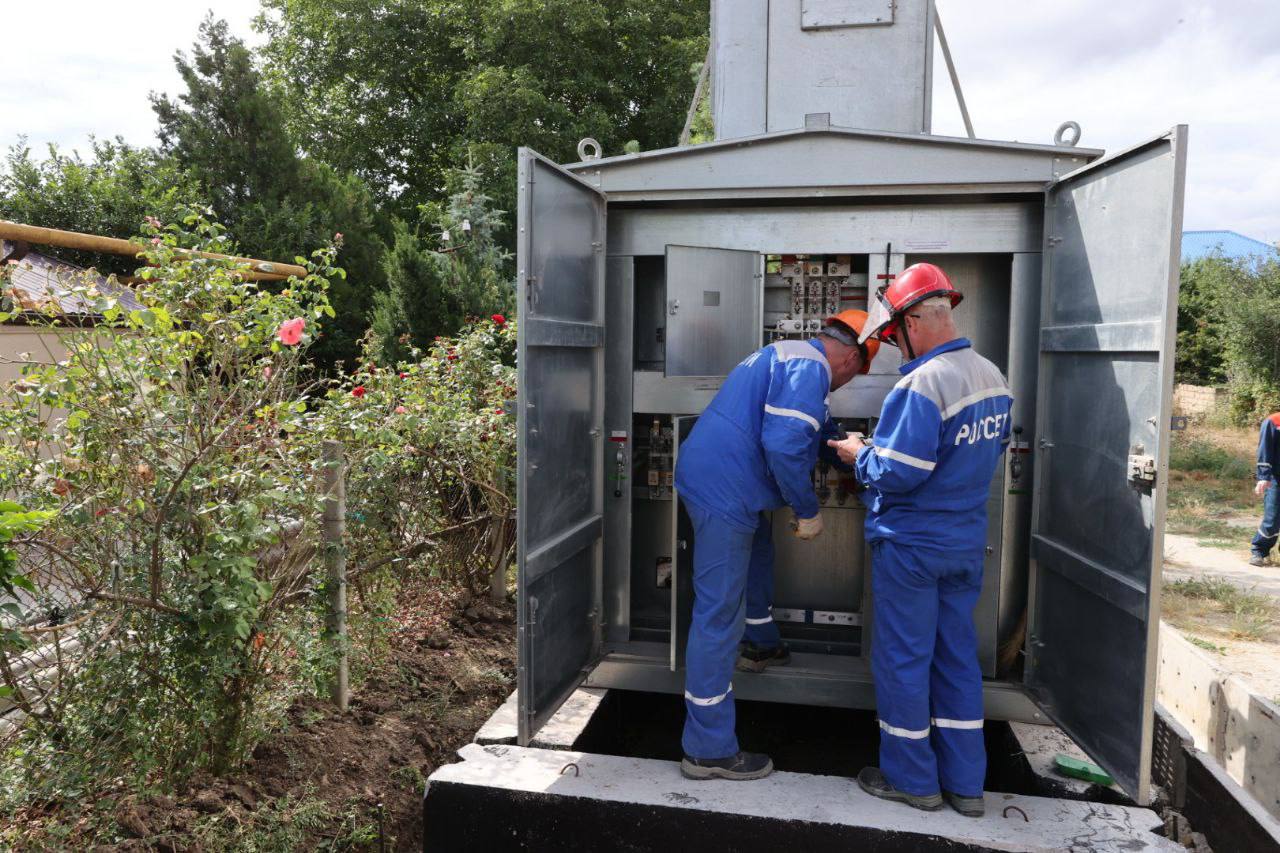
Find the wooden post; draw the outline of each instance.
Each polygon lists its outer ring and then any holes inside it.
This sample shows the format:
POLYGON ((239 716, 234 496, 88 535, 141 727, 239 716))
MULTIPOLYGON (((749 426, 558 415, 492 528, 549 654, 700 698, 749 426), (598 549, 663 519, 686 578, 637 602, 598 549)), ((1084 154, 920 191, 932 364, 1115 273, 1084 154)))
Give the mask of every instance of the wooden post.
POLYGON ((328 611, 326 617, 326 640, 339 646, 340 652, 330 683, 331 698, 341 711, 347 711, 349 696, 349 669, 347 645, 346 606, 345 517, 345 470, 342 442, 325 440, 322 447, 324 492, 323 529, 323 542, 328 594, 328 611))
POLYGON ((504 516, 496 525, 496 530, 490 552, 490 560, 493 566, 490 581, 490 600, 497 605, 505 602, 507 595, 507 562, 506 558, 507 520, 504 516))

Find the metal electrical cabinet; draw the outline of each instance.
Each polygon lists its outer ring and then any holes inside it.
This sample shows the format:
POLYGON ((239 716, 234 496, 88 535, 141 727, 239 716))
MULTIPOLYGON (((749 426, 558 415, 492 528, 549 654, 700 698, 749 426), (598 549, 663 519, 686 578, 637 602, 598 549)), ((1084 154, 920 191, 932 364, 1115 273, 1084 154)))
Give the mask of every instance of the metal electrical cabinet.
MULTIPOLYGON (((825 314, 865 304, 869 292, 918 259, 943 265, 967 297, 955 314, 963 334, 1006 373, 1015 394, 1013 447, 992 480, 985 584, 976 612, 989 718, 1055 720, 1137 798, 1147 800, 1174 326, 1186 134, 1184 126, 1108 158, 1086 149, 841 129, 812 120, 806 129, 558 166, 526 149, 519 154, 519 696, 522 745, 578 684, 679 693, 691 601, 692 534, 671 480, 682 439, 734 364, 773 339, 810 337, 825 314)), ((807 544, 789 535, 786 509, 775 513, 776 619, 793 652, 791 667, 734 676, 738 698, 862 708, 875 707, 868 656, 873 637, 862 502, 824 468, 813 475, 828 529, 807 544)), ((873 429, 883 398, 899 377, 897 350, 884 347, 873 371, 830 396, 830 413, 851 428, 873 429)))

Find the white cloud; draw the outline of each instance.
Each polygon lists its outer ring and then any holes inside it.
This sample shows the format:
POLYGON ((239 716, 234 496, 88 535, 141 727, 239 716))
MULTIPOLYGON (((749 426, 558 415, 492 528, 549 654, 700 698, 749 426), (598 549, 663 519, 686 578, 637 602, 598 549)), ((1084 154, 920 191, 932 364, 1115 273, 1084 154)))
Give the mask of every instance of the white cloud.
MULTIPOLYGON (((133 0, 43 0, 39 2, 10 2, 3 5, 4 36, 0 57, 0 147, 6 149, 25 134, 32 149, 41 151, 48 143, 85 150, 90 134, 104 139, 119 135, 135 145, 154 144, 156 123, 148 97, 151 91, 177 93, 183 89, 172 60, 177 50, 189 51, 209 5, 183 0, 162 3, 133 0)), ((219 0, 213 14, 228 21, 233 32, 253 45, 261 41, 249 24, 258 11, 258 0, 219 0)))
MULTIPOLYGON (((1191 125, 1186 228, 1230 228, 1267 241, 1280 241, 1280 159, 1274 155, 1280 135, 1280 16, 1271 0, 1238 0, 1210 5, 1199 0, 1024 0, 937 0, 979 136, 1048 142, 1059 123, 1072 118, 1083 125, 1083 144, 1115 150, 1182 122, 1191 125)), ((0 146, 6 147, 24 133, 37 149, 49 142, 82 149, 90 133, 102 138, 120 135, 139 145, 154 142, 155 120, 147 96, 152 91, 182 91, 172 60, 175 50, 188 50, 207 8, 203 3, 130 0, 48 0, 5 4, 5 41, 0 55, 0 146)), ((963 129, 939 55, 934 96, 936 133, 963 135, 963 129)), ((258 0, 219 0, 213 11, 251 44, 261 40, 250 28, 258 0)))
MULTIPOLYGON (((1232 229, 1271 242, 1280 240, 1280 166, 1274 154, 1280 123, 1274 104, 1280 97, 1280 16, 1271 2, 1248 0, 1210 5, 1190 0, 1081 0, 1068 4, 1041 2, 1010 3, 993 0, 937 0, 978 136, 1048 143, 1059 123, 1070 118, 1083 125, 1082 145, 1115 150, 1150 137, 1180 122, 1190 125, 1185 225, 1186 229, 1232 229)), ((934 83, 934 133, 963 135, 963 129, 945 71, 940 70, 934 83)))

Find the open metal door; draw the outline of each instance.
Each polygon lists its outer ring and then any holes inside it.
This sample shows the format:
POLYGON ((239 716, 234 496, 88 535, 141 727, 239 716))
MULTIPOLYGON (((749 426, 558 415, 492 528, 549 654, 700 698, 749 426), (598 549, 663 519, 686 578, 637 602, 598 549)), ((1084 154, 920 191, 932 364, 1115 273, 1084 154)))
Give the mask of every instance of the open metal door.
POLYGON ((599 656, 601 645, 600 613, 603 513, 603 482, 605 199, 601 193, 535 152, 522 148, 519 153, 518 222, 518 535, 518 740, 524 746, 578 685, 599 656))
POLYGON ((1149 780, 1158 637, 1159 603, 1187 127, 1183 126, 1068 175, 1049 186, 1046 202, 1036 448, 1036 488, 1032 526, 1031 619, 1029 625, 1027 687, 1043 709, 1140 804, 1150 802, 1149 780))
POLYGON ((670 245, 665 250, 667 315, 665 350, 665 376, 725 376, 745 357, 759 348, 762 320, 764 256, 752 251, 670 245))
MULTIPOLYGON (((692 619, 694 593, 693 580, 693 556, 694 536, 693 525, 677 490, 672 490, 672 536, 671 624, 669 659, 671 671, 678 671, 684 668, 685 656, 692 619)), ((688 438, 697 420, 697 416, 678 416, 673 419, 673 470, 678 462, 681 446, 688 438)))

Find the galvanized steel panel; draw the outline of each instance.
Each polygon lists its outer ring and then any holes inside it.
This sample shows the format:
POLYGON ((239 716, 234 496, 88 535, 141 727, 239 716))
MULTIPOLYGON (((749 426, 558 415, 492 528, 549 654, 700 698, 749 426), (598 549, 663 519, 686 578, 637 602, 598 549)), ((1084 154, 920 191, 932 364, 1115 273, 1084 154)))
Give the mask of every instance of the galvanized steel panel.
POLYGON ((671 245, 666 247, 666 283, 667 313, 665 371, 666 376, 724 376, 744 358, 759 347, 761 336, 761 305, 763 257, 759 252, 671 245))
POLYGON ((606 469, 603 587, 602 596, 604 611, 602 615, 606 642, 629 639, 631 616, 631 560, 632 520, 631 475, 635 438, 632 434, 632 383, 628 380, 633 370, 634 336, 635 264, 631 257, 611 257, 606 260, 606 324, 609 330, 605 340, 605 372, 608 379, 605 391, 605 429, 610 441, 606 451, 606 469))
MULTIPOLYGON (((896 0, 897 15, 891 26, 803 29, 801 4, 813 0, 773 0, 769 3, 767 125, 768 132, 802 127, 807 113, 830 113, 833 125, 921 134, 929 129, 927 92, 933 84, 926 76, 933 49, 930 12, 931 0, 896 0)), ((835 5, 828 1, 825 5, 851 6, 849 0, 835 5)))
POLYGON ((1033 525, 1033 559, 1028 684, 1046 712, 1143 805, 1150 799, 1149 775, 1173 357, 1185 164, 1185 126, 1088 167, 1056 183, 1047 194, 1039 393, 1037 481, 1033 525), (1158 474, 1154 485, 1133 484, 1128 478, 1128 456, 1133 453, 1155 456, 1158 474))
POLYGON ((610 195, 611 200, 786 196, 822 196, 861 195, 873 190, 902 192, 925 187, 931 192, 986 193, 1009 188, 1039 193, 1045 184, 1098 158, 1100 150, 832 128, 781 132, 748 139, 640 153, 571 165, 571 170, 610 195))
POLYGON ((711 105, 717 139, 751 136, 763 132, 766 126, 768 16, 769 0, 713 0, 711 7, 711 105))
POLYGON ((883 205, 847 206, 673 208, 662 209, 646 208, 616 210, 611 215, 608 252, 613 255, 662 255, 667 245, 680 244, 787 253, 834 254, 864 254, 883 252, 887 240, 898 250, 937 253, 1031 252, 1040 251, 1043 208, 1039 203, 996 202, 975 204, 883 205))
POLYGON ((518 252, 519 284, 518 367, 518 469, 517 534, 519 645, 519 741, 524 745, 580 681, 600 649, 600 570, 603 521, 603 359, 605 202, 603 196, 577 178, 528 149, 521 149, 519 159, 518 252))
POLYGON ((808 29, 878 25, 888 25, 894 22, 894 0, 802 0, 801 6, 802 28, 808 29))

